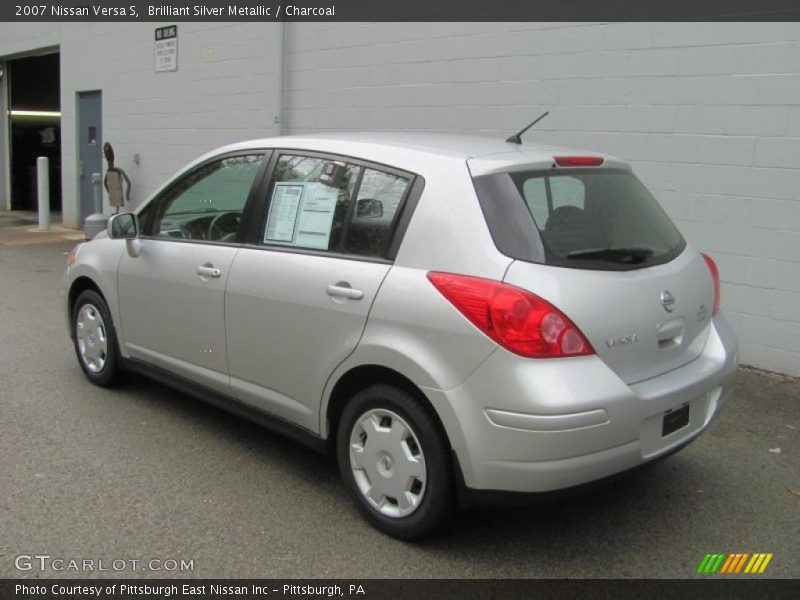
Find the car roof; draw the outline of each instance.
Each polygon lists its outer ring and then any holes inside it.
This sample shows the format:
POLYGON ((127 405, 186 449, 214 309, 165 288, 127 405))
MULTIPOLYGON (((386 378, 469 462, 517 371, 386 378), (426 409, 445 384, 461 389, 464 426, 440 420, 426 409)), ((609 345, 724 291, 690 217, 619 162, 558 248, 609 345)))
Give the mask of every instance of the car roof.
MULTIPOLYGON (((506 142, 501 134, 468 134, 402 131, 352 131, 350 132, 328 132, 293 135, 251 140, 230 146, 220 150, 238 150, 263 147, 317 147, 338 144, 379 148, 400 148, 415 153, 444 156, 465 159, 497 154, 520 153, 529 156, 539 154, 543 157, 552 157, 553 152, 563 152, 568 149, 550 145, 526 142, 519 144, 506 142)), ((586 153, 588 152, 572 150, 571 152, 586 153)))
MULTIPOLYGON (((386 131, 319 132, 253 139, 223 146, 206 153, 188 164, 155 190, 152 196, 156 196, 172 182, 206 161, 227 153, 267 149, 293 149, 334 154, 388 165, 426 176, 444 162, 453 161, 468 165, 470 175, 474 177, 513 170, 551 168, 554 155, 584 155, 603 156, 606 166, 631 169, 629 165, 609 155, 583 150, 571 149, 545 144, 538 144, 524 141, 520 144, 507 142, 502 134, 472 134, 411 131, 386 131)), ((535 131, 526 135, 535 138, 535 131)))
MULTIPOLYGON (((627 166, 611 156, 589 151, 563 148, 551 145, 526 142, 519 144, 507 142, 502 134, 469 134, 408 131, 347 131, 343 132, 321 132, 255 139, 229 145, 215 150, 201 157, 188 166, 186 170, 203 161, 223 153, 269 148, 295 149, 336 154, 385 164, 424 175, 434 165, 446 161, 468 162, 472 176, 523 168, 547 168, 552 162, 554 155, 583 155, 602 156, 606 161, 607 166, 627 166)), ((530 132, 527 137, 535 137, 535 132, 530 132)))
MULTIPOLYGON (((283 140, 301 140, 327 142, 332 141, 344 142, 384 147, 400 148, 419 153, 445 155, 463 158, 471 158, 491 154, 504 153, 520 149, 521 145, 506 142, 499 134, 492 135, 401 131, 359 131, 355 132, 339 132, 323 133, 304 136, 285 136, 283 140)), ((545 145, 526 143, 525 148, 529 151, 537 150, 545 152, 553 148, 545 145)))

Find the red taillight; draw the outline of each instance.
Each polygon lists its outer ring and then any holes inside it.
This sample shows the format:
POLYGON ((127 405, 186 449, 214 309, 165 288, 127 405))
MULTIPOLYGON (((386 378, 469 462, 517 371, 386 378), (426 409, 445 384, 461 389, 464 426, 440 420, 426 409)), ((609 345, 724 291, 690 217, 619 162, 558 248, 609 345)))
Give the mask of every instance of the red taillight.
POLYGON ((448 300, 483 333, 511 352, 530 358, 551 358, 594 354, 593 348, 577 327, 560 311, 542 298, 517 287, 492 280, 438 272, 429 272, 428 278, 442 295, 448 300))
POLYGON ((601 166, 604 162, 604 158, 593 156, 558 156, 553 158, 558 166, 565 167, 601 166))
POLYGON ((720 306, 720 283, 719 272, 716 264, 712 258, 708 254, 702 253, 702 256, 706 263, 711 274, 713 282, 714 296, 712 314, 712 316, 718 313, 720 306))

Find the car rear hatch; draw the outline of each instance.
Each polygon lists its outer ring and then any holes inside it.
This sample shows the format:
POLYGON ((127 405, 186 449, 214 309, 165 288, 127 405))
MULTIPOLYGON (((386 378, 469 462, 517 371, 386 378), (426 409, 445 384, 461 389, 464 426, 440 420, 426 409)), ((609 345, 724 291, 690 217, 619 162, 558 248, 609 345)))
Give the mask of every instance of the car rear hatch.
MULTIPOLYGON (((503 280, 542 297, 564 312, 586 336, 600 359, 629 385, 674 369, 696 359, 705 345, 714 300, 713 281, 703 258, 688 245, 659 205, 626 165, 614 160, 591 155, 578 157, 552 157, 547 160, 491 169, 474 177, 475 186, 492 235, 501 251, 515 259, 503 280)), ((480 174, 485 165, 469 165, 480 174)))

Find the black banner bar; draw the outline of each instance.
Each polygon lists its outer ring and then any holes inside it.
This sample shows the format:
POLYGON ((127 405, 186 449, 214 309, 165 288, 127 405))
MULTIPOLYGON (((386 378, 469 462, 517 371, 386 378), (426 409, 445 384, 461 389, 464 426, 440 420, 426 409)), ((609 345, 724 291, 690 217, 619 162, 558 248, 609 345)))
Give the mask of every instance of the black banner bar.
POLYGON ((62 579, 58 580, 0 580, 0 597, 4 600, 93 600, 154 600, 158 599, 201 600, 221 599, 260 600, 267 598, 337 598, 373 600, 394 599, 435 600, 454 598, 461 600, 492 600, 498 598, 505 600, 562 600, 569 598, 600 600, 682 600, 797 599, 800 595, 800 584, 798 580, 708 576, 703 578, 680 580, 397 580, 378 579, 358 580, 278 580, 274 579, 256 580, 176 580, 172 579, 136 580, 113 579, 97 580, 62 579))
POLYGON ((459 21, 515 22, 520 21, 548 21, 571 22, 600 21, 800 21, 800 1, 796 0, 438 0, 233 0, 32 0, 3 0, 0 4, 0 21, 23 22, 66 22, 89 21, 111 22, 216 21, 459 21))

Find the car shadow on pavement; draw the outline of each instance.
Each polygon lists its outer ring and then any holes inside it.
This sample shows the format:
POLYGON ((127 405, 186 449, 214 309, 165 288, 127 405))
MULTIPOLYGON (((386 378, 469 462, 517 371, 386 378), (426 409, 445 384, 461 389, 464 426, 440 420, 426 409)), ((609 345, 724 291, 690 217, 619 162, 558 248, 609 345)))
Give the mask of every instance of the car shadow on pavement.
POLYGON ((335 487, 338 483, 338 473, 335 469, 335 461, 303 445, 269 429, 143 376, 130 374, 121 388, 128 397, 132 391, 138 401, 156 404, 158 409, 170 411, 187 426, 200 428, 224 443, 242 447, 251 452, 259 454, 282 465, 290 462, 293 475, 299 478, 307 477, 335 487), (330 478, 324 475, 330 470, 330 478))
MULTIPOLYGON (((653 522, 656 536, 658 519, 679 518, 682 510, 691 510, 696 481, 701 481, 710 476, 703 464, 678 454, 667 459, 635 470, 576 495, 558 498, 537 496, 529 506, 491 507, 459 511, 447 529, 427 539, 415 542, 421 551, 435 554, 461 552, 467 547, 475 558, 497 552, 505 554, 522 539, 531 546, 525 554, 528 559, 549 551, 564 553, 566 547, 578 557, 586 552, 602 552, 605 543, 616 545, 644 543, 642 532, 630 523, 653 522)), ((357 512, 347 499, 340 483, 335 459, 318 453, 267 429, 143 377, 131 376, 125 386, 126 394, 134 391, 139 401, 157 404, 160 411, 168 410, 190 427, 199 427, 222 443, 244 448, 281 469, 281 478, 313 483, 317 493, 336 503, 340 512, 360 521, 357 512)))
POLYGON ((532 577, 564 576, 563 571, 551 572, 554 557, 574 569, 574 577, 597 576, 605 572, 620 577, 641 577, 641 572, 619 560, 621 556, 637 555, 638 564, 652 564, 654 577, 664 566, 659 564, 657 548, 660 540, 691 545, 697 534, 691 515, 708 512, 699 482, 714 479, 713 468, 692 458, 687 449, 662 461, 635 469, 573 496, 542 498, 527 506, 481 508, 459 512, 447 532, 420 542, 419 547, 431 556, 431 560, 462 554, 469 548, 468 560, 477 564, 490 564, 502 556, 509 569, 523 569, 532 577))

